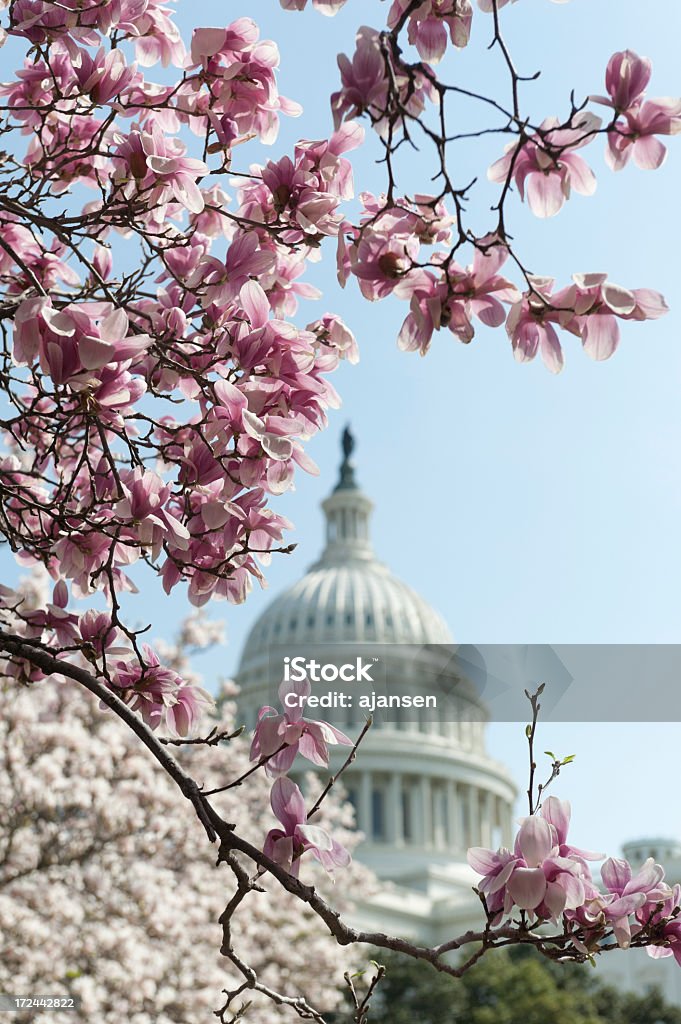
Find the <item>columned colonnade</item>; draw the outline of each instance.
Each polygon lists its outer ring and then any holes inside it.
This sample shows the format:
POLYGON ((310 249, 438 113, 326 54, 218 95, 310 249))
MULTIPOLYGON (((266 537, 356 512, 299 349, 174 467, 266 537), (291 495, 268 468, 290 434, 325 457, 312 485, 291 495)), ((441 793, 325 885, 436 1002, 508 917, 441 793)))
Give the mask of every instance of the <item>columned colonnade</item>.
POLYGON ((395 846, 414 846, 446 850, 464 850, 471 846, 495 847, 508 844, 512 833, 512 809, 507 800, 487 789, 446 778, 397 772, 360 770, 347 773, 344 781, 350 798, 355 807, 358 827, 372 843, 385 843, 395 846))

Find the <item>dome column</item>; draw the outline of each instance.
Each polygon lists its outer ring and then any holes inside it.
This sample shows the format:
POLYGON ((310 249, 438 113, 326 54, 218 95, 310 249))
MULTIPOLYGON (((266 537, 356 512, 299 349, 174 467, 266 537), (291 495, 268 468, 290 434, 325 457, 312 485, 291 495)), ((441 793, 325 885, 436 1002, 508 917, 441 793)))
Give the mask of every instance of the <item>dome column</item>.
POLYGON ((447 841, 449 849, 460 849, 464 846, 459 830, 460 817, 457 787, 455 781, 451 779, 447 781, 447 818, 448 826, 447 841))
POLYGON ((403 820, 403 781, 401 773, 393 773, 390 778, 388 806, 387 829, 388 841, 400 845, 404 843, 403 820))
POLYGON ((513 841, 513 806, 510 804, 505 804, 503 808, 502 815, 503 844, 509 848, 511 848, 513 841))
POLYGON ((489 791, 486 790, 482 791, 481 836, 481 845, 489 849, 492 845, 493 838, 492 834, 493 830, 493 825, 494 809, 492 795, 489 791))
POLYGON ((371 841, 373 837, 372 808, 372 779, 370 771, 361 772, 359 796, 358 821, 360 830, 365 833, 367 841, 371 841))
POLYGON ((469 785, 467 789, 469 835, 467 841, 467 846, 475 846, 480 845, 480 818, 478 793, 477 786, 469 785))
POLYGON ((421 845, 426 846, 431 846, 433 839, 432 816, 432 794, 431 781, 428 776, 422 776, 420 780, 420 793, 422 830, 421 845))

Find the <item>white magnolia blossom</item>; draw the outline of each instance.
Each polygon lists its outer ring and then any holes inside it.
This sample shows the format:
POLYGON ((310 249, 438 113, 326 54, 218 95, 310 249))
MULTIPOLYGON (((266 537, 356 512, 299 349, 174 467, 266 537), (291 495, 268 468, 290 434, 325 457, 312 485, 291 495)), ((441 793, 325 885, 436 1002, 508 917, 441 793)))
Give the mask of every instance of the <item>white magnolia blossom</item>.
MULTIPOLYGON (((217 920, 235 887, 228 866, 215 867, 216 855, 188 803, 127 727, 76 685, 51 681, 27 687, 1 684, 0 761, 0 991, 17 994, 72 995, 81 999, 81 1009, 67 1018, 77 1024, 197 1024, 213 1020, 212 1011, 222 1004, 221 991, 237 980, 233 966, 218 954, 222 934, 217 920)), ((304 993, 313 1004, 329 1010, 336 1003, 344 969, 360 966, 358 952, 340 949, 315 917, 264 875, 265 893, 251 893, 232 922, 237 949, 264 982, 288 994, 304 993)), ((237 821, 242 835, 260 846, 273 821, 268 804, 269 781, 259 772, 244 785, 215 799, 226 819, 237 821)), ((180 755, 198 781, 214 787, 243 772, 248 765, 246 738, 216 748, 194 747, 180 755)), ((353 846, 352 811, 332 796, 319 819, 346 845, 353 846)), ((290 1018, 290 1012, 256 996, 244 1020, 264 1024, 290 1018)), ((355 864, 345 874, 342 891, 334 890, 333 900, 343 906, 343 893, 367 890, 368 873, 355 864)), ((330 892, 331 885, 319 865, 303 863, 303 877, 330 892)), ((220 719, 227 728, 234 727, 234 705, 224 700, 220 719)), ((40 1024, 64 1024, 64 1013, 39 1014, 40 1024)), ((14 1014, 15 1024, 28 1024, 34 1013, 14 1014)))

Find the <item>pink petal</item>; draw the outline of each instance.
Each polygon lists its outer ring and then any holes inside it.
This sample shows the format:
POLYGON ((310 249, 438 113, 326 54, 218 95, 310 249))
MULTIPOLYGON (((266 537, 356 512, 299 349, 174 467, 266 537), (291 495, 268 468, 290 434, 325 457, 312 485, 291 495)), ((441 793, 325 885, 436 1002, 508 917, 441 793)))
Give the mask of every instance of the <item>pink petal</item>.
POLYGON ((544 801, 541 810, 541 816, 555 828, 559 844, 566 843, 571 814, 570 802, 566 801, 562 801, 555 796, 551 796, 544 801))
POLYGON ((263 326, 268 321, 270 309, 270 305, 265 292, 257 282, 251 280, 242 286, 239 295, 239 300, 244 310, 248 316, 252 326, 256 328, 263 326))
POLYGON ((424 61, 432 63, 438 63, 444 55, 447 47, 447 31, 442 19, 430 17, 419 23, 411 22, 409 35, 410 41, 415 44, 419 54, 424 61))
POLYGON ((544 900, 547 887, 546 878, 541 868, 516 868, 507 885, 507 889, 515 904, 522 909, 533 910, 544 900))
POLYGON ((597 184, 596 178, 593 172, 583 158, 573 153, 566 153, 562 158, 569 168, 569 178, 571 187, 580 194, 588 196, 593 195, 596 190, 597 184))
POLYGON ((467 852, 467 859, 469 864, 475 871, 484 876, 493 873, 499 866, 499 857, 498 853, 490 849, 478 847, 470 847, 467 852))
POLYGON ((631 868, 627 860, 611 857, 604 862, 601 868, 601 877, 604 884, 609 891, 621 894, 631 878, 631 868))
POLYGON ((173 193, 177 199, 189 212, 196 213, 201 213, 204 209, 205 203, 203 194, 193 179, 186 175, 179 175, 172 178, 171 186, 173 193))
POLYGON ((484 324, 491 327, 498 327, 503 323, 506 317, 505 309, 497 299, 491 296, 482 296, 471 301, 471 310, 480 320, 484 324))
POLYGON ((610 314, 597 314, 586 317, 582 332, 582 341, 585 352, 592 358, 599 361, 609 358, 615 351, 619 342, 620 333, 616 318, 610 314))
POLYGON ((633 145, 633 159, 635 164, 641 169, 647 170, 660 168, 664 162, 667 154, 666 146, 655 136, 650 135, 637 139, 633 145))
POLYGON ((546 174, 539 172, 529 174, 527 181, 527 199, 529 207, 537 217, 546 218, 556 215, 564 205, 565 197, 560 177, 556 174, 546 174))
POLYGON ((273 785, 270 798, 272 810, 288 834, 291 835, 296 827, 306 822, 306 814, 305 801, 299 788, 287 777, 277 778, 273 785))
POLYGON ((292 722, 298 722, 302 717, 305 703, 311 692, 311 685, 308 679, 306 678, 296 682, 284 680, 279 686, 278 695, 280 701, 285 710, 285 715, 288 720, 292 722), (289 706, 286 699, 290 696, 294 699, 289 706))
POLYGON ((85 335, 80 338, 78 345, 78 351, 81 363, 84 368, 90 370, 102 368, 110 361, 115 352, 115 348, 111 343, 88 335, 85 335))
POLYGON ((283 722, 282 715, 264 717, 259 723, 256 728, 254 737, 253 746, 258 742, 261 757, 267 757, 275 752, 282 745, 283 739, 281 729, 283 722))
POLYGON ((533 815, 523 819, 518 835, 518 846, 527 865, 533 868, 538 866, 549 856, 554 845, 554 837, 551 827, 547 821, 537 815, 533 815))

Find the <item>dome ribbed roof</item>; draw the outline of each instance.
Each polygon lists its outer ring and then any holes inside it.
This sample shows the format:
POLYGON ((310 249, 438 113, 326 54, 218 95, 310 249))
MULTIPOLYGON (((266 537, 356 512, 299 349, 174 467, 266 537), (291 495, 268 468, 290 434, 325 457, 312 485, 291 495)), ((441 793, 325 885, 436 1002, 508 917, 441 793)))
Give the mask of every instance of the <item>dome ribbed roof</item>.
POLYGON ((350 455, 354 444, 347 430, 344 436, 344 457, 338 486, 323 505, 327 521, 327 544, 321 558, 306 575, 274 600, 255 623, 245 643, 239 673, 262 658, 264 650, 271 645, 310 645, 333 642, 376 643, 420 645, 451 643, 451 636, 443 619, 410 587, 395 577, 374 556, 369 537, 369 518, 373 504, 356 486, 350 455))

